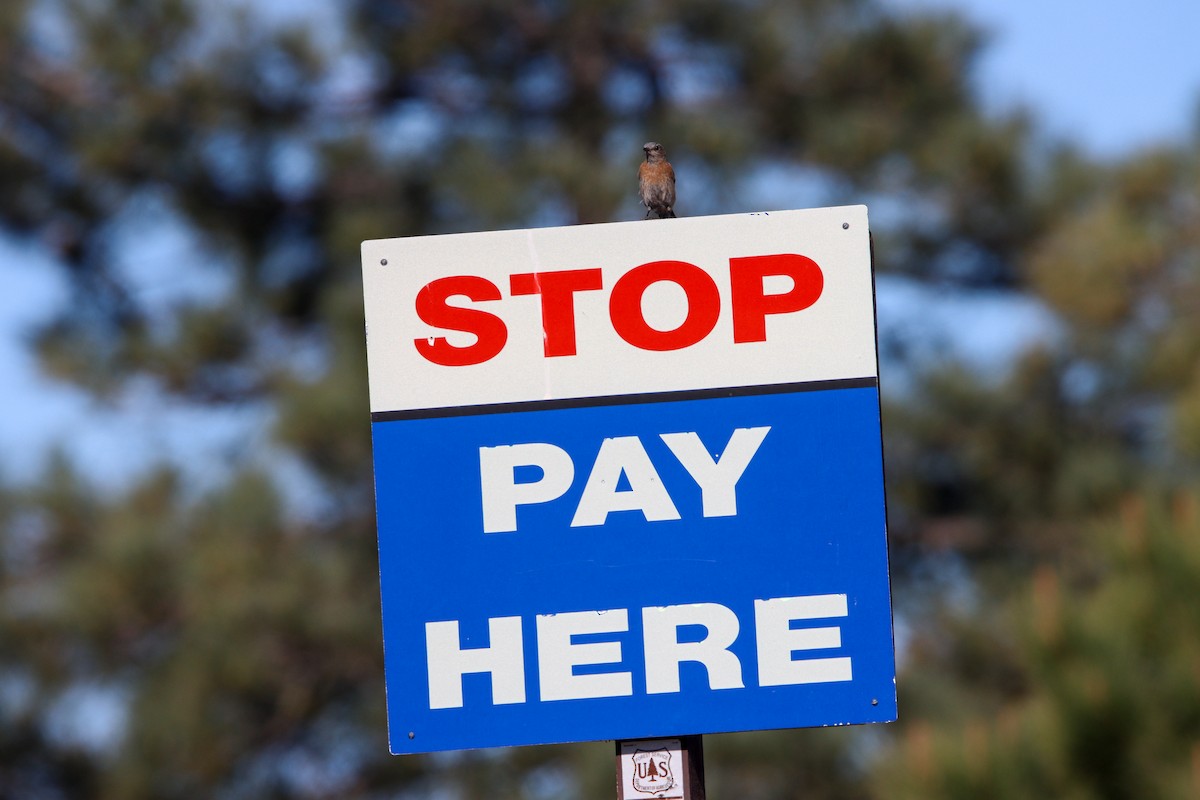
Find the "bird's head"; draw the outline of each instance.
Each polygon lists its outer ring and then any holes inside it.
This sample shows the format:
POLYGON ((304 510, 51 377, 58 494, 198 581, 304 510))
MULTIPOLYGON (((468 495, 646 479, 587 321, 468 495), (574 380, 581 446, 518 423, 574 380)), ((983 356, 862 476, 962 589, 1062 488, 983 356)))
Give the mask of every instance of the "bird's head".
POLYGON ((659 161, 665 159, 665 151, 662 145, 656 142, 646 142, 643 146, 647 161, 659 161))

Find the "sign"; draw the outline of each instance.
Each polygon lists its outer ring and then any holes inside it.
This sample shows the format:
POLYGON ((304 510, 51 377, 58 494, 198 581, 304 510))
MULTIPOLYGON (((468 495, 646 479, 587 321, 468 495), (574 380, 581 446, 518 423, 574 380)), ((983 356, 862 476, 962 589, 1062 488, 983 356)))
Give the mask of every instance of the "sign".
POLYGON ((390 740, 393 753, 890 721, 896 714, 870 245, 864 206, 369 241, 362 244, 390 740))
POLYGON ((687 754, 679 738, 669 739, 626 741, 619 743, 618 762, 618 800, 683 800, 687 797, 685 783, 689 776, 685 761, 687 754))

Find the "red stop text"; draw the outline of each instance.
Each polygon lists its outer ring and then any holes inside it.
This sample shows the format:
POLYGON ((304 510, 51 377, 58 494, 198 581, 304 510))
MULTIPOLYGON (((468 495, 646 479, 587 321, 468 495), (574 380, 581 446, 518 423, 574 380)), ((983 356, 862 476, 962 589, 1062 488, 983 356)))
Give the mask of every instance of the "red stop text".
MULTIPOLYGON (((721 294, 717 282, 703 268, 684 261, 660 260, 636 266, 617 278, 608 293, 608 318, 615 333, 630 346, 649 351, 673 351, 693 346, 713 333, 721 314, 721 294), (678 286, 687 298, 685 318, 671 330, 661 330, 648 323, 643 312, 643 296, 652 285, 665 282, 678 286)), ((502 317, 488 309, 505 299, 500 287, 486 278, 469 274, 435 279, 417 293, 414 311, 425 324, 443 330, 471 334, 475 340, 469 344, 454 344, 438 335, 413 340, 419 354, 434 364, 456 368, 483 363, 501 354, 508 340, 508 329, 502 317)), ((801 312, 817 302, 824 288, 824 275, 814 260, 799 254, 776 254, 729 258, 729 279, 733 342, 737 344, 767 341, 769 316, 801 312), (767 279, 779 277, 791 280, 787 291, 767 293, 767 279)), ((509 296, 539 296, 545 357, 564 357, 577 355, 575 299, 578 294, 605 290, 602 269, 590 268, 509 275, 509 296)))

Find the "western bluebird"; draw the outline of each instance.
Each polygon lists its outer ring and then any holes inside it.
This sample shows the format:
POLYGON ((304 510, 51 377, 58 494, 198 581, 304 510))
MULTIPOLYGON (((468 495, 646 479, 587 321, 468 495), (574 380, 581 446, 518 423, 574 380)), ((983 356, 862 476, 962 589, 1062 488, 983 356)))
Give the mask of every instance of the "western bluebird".
POLYGON ((676 199, 675 176, 672 165, 667 161, 663 146, 656 142, 648 142, 642 146, 647 158, 639 167, 639 194, 642 204, 647 207, 646 220, 653 214, 659 219, 676 217, 673 208, 676 199))

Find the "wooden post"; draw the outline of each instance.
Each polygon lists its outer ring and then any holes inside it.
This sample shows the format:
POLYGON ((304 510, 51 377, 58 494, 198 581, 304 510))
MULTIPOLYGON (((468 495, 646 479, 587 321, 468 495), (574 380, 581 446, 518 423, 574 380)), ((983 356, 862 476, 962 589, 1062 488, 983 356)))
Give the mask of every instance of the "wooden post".
POLYGON ((700 735, 637 740, 618 740, 615 745, 617 788, 617 800, 705 800, 705 790, 702 739, 700 735))

